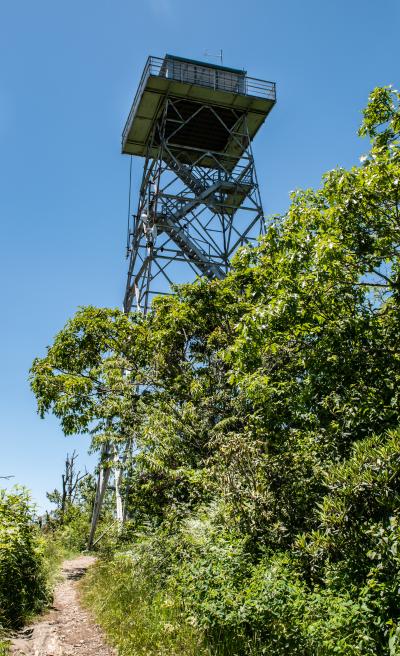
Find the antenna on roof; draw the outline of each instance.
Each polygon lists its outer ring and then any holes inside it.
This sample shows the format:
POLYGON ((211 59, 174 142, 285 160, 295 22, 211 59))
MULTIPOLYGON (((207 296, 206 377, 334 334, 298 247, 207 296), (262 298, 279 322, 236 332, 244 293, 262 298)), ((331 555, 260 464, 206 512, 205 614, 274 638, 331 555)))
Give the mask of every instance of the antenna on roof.
POLYGON ((207 50, 204 51, 204 56, 209 59, 210 58, 215 58, 220 60, 221 67, 223 64, 223 52, 222 48, 219 52, 219 54, 215 54, 211 53, 207 50))

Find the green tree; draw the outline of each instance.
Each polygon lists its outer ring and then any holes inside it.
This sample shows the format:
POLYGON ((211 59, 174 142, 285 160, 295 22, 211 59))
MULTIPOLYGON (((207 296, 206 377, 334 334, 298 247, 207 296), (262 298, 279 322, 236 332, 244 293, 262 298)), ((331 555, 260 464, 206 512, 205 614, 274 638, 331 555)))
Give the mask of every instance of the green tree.
POLYGON ((183 618, 190 618, 220 654, 314 654, 400 654, 396 597, 398 586, 398 449, 400 361, 400 298, 399 294, 400 212, 399 93, 388 87, 372 91, 359 134, 371 138, 371 147, 358 166, 327 172, 319 189, 293 192, 287 214, 275 218, 257 247, 239 250, 228 277, 221 281, 201 281, 178 287, 174 296, 156 300, 148 316, 125 316, 117 310, 83 308, 61 331, 45 357, 34 362, 31 381, 42 414, 51 410, 59 417, 66 433, 91 431, 96 444, 106 439, 121 445, 130 440, 136 446, 130 466, 128 503, 134 528, 135 572, 144 571, 155 600, 168 594, 178 598, 183 618))

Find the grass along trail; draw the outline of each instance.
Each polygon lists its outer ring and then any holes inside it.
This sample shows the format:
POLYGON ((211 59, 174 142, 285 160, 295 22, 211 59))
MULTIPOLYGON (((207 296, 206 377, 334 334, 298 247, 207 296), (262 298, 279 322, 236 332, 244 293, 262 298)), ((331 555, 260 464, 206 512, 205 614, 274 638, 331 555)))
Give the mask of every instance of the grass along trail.
POLYGON ((93 621, 88 612, 82 608, 78 600, 77 583, 85 573, 87 569, 96 560, 91 556, 81 556, 64 562, 62 568, 63 580, 55 587, 54 600, 51 611, 16 635, 11 644, 11 655, 18 656, 114 656, 116 652, 105 643, 101 630, 93 621))

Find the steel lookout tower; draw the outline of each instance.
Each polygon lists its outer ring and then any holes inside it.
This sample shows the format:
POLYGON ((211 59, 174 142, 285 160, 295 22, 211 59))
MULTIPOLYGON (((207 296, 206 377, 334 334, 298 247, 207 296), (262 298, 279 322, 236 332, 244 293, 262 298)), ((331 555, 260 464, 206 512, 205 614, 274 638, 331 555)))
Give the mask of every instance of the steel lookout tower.
MULTIPOLYGON (((251 78, 244 71, 170 55, 163 58, 148 57, 122 136, 122 153, 144 157, 144 165, 136 214, 129 216, 128 245, 129 268, 124 303, 125 313, 133 308, 146 314, 155 295, 169 293, 174 282, 191 280, 195 274, 212 278, 223 278, 229 269, 231 256, 240 245, 250 244, 266 229, 251 145, 253 139, 276 102, 275 83, 251 78)), ((93 545, 95 532, 111 470, 100 463, 88 548, 93 545)), ((120 490, 121 469, 115 466, 116 517, 119 522, 123 522, 123 508, 120 490)), ((103 457, 110 458, 109 445, 105 444, 102 451, 103 457)), ((113 456, 118 466, 119 457, 116 451, 113 456)))
POLYGON ((264 231, 264 218, 251 145, 254 137, 276 102, 276 83, 250 78, 245 71, 169 55, 163 59, 149 56, 122 135, 122 153, 145 157, 137 211, 130 219, 128 230, 128 249, 129 265, 124 307, 127 313, 133 308, 146 313, 154 296, 168 293, 173 282, 191 280, 193 273, 211 278, 223 278, 227 273, 231 256, 239 246, 250 243, 264 231))

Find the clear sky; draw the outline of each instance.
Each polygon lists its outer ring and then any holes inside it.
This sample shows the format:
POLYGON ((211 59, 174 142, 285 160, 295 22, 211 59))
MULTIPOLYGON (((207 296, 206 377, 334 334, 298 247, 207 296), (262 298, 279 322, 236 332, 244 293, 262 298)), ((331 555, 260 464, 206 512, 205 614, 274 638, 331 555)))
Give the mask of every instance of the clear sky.
MULTIPOLYGON (((129 158, 120 155, 120 134, 148 54, 163 56, 166 52, 201 60, 205 50, 216 53, 223 48, 224 65, 246 69, 251 76, 277 81, 278 103, 255 140, 254 149, 265 210, 267 215, 287 209, 289 190, 318 185, 323 172, 338 165, 351 166, 368 146, 356 137, 361 111, 373 86, 399 82, 400 0, 276 0, 201 0, 78 0, 2 0, 0 8, 0 132, 1 302, 0 340, 2 374, 0 380, 1 430, 0 475, 14 474, 14 481, 29 487, 41 508, 45 503, 45 491, 58 486, 65 454, 77 447, 83 464, 93 465, 93 458, 86 457, 87 437, 64 438, 54 418, 40 420, 26 379, 33 357, 43 355, 46 345, 80 305, 121 306, 126 276, 125 247, 129 158)), ((142 161, 134 162, 134 186, 137 190, 142 161)))

